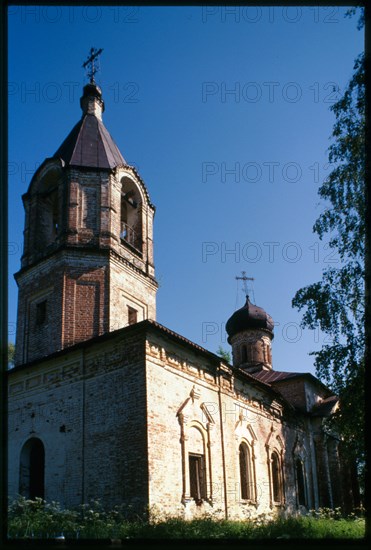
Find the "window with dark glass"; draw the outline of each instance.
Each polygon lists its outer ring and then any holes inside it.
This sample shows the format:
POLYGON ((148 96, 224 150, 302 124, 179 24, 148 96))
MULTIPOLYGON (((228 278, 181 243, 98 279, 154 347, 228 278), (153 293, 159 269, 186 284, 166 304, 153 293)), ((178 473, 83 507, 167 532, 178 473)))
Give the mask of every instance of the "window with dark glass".
POLYGON ((253 492, 252 477, 251 472, 250 453, 248 447, 245 443, 241 443, 239 447, 239 457, 240 475, 241 497, 244 500, 253 500, 254 497, 253 492))
POLYGON ((137 323, 137 310, 129 306, 128 307, 128 324, 131 325, 137 323))
POLYGON ((277 453, 273 451, 272 456, 272 480, 273 498, 274 502, 279 503, 282 501, 282 483, 281 466, 279 457, 277 453))
POLYGON ((203 455, 189 454, 189 464, 190 486, 190 496, 198 503, 199 503, 206 498, 206 487, 205 478, 204 463, 204 459, 203 455))
POLYGON ((304 476, 303 465, 302 461, 300 459, 296 459, 295 463, 296 471, 297 488, 298 494, 298 501, 299 505, 301 505, 305 506, 306 505, 305 482, 304 476))
POLYGON ((246 363, 247 361, 247 347, 246 345, 242 345, 241 354, 241 359, 242 363, 246 363))
POLYGON ((46 300, 43 301, 36 304, 36 324, 39 325, 45 323, 46 319, 46 300))

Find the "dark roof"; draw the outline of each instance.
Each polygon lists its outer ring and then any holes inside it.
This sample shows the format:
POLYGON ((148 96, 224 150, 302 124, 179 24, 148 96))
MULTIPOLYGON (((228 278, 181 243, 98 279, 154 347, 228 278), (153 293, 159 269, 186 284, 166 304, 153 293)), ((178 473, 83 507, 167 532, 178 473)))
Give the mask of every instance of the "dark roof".
POLYGON ((273 318, 263 309, 251 303, 247 295, 245 305, 234 313, 229 319, 226 324, 226 330, 228 334, 228 340, 230 343, 230 338, 237 333, 247 329, 263 328, 273 333, 274 325, 273 318))
POLYGON ((263 370, 253 374, 253 376, 257 378, 261 381, 263 381, 269 384, 279 381, 300 376, 305 373, 287 372, 270 370, 266 371, 267 370, 263 370))
POLYGON ((109 133, 102 122, 94 114, 85 114, 79 122, 75 126, 59 148, 53 156, 56 158, 61 158, 66 164, 75 166, 95 168, 111 169, 117 166, 127 164, 109 133))
POLYGON ((277 384, 277 390, 279 387, 281 382, 283 382, 297 378, 303 378, 307 380, 307 381, 320 387, 328 396, 333 395, 331 390, 324 384, 320 380, 310 373, 306 372, 289 372, 269 370, 269 371, 262 370, 251 375, 255 377, 260 381, 264 382, 270 385, 274 385, 277 384))

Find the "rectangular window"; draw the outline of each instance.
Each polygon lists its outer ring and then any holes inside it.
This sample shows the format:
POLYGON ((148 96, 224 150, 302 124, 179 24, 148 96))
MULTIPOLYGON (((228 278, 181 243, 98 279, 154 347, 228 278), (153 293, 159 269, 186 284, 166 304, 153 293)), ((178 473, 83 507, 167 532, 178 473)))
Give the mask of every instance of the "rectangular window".
POLYGON ((46 305, 47 301, 45 300, 36 304, 36 324, 39 325, 45 323, 46 319, 46 305))
POLYGON ((190 485, 190 496, 198 503, 199 503, 206 498, 205 484, 204 467, 204 457, 200 455, 189 454, 189 463, 190 485))
POLYGON ((128 324, 131 325, 137 323, 137 310, 129 306, 128 307, 128 324))

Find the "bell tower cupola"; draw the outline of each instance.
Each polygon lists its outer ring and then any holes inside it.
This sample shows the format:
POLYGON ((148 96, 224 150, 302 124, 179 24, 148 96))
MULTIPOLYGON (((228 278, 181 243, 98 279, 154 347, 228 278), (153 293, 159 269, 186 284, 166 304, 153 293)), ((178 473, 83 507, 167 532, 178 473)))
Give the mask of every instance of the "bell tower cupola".
POLYGON ((234 312, 225 325, 228 336, 228 342, 232 345, 233 365, 250 373, 272 369, 272 359, 271 344, 273 337, 274 322, 270 315, 265 312, 265 310, 251 303, 247 294, 245 306, 234 312))
POLYGON ((80 99, 80 104, 83 114, 91 114, 95 115, 98 119, 102 121, 102 114, 104 111, 104 102, 103 102, 101 89, 94 83, 89 83, 84 87, 82 96, 80 99))
POLYGON ((78 343, 147 318, 156 319, 156 294, 158 286, 155 277, 153 253, 153 222, 155 211, 146 186, 136 169, 127 163, 103 122, 104 103, 101 90, 94 80, 97 59, 102 50, 92 48, 87 62, 89 81, 84 87, 80 103, 83 115, 54 154, 43 162, 32 178, 28 190, 22 197, 25 211, 24 247, 20 270, 15 276, 19 288, 16 343, 16 364, 26 363, 78 343))

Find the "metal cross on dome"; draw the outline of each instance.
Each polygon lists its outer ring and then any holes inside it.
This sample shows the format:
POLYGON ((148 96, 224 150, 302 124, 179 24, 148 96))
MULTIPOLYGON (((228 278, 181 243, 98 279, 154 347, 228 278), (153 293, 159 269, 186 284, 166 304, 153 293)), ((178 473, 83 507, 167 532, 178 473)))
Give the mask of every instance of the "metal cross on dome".
POLYGON ((102 53, 103 49, 101 47, 99 50, 93 47, 90 50, 90 54, 85 62, 83 63, 82 67, 87 69, 87 75, 90 79, 90 83, 95 83, 95 81, 94 77, 99 68, 99 64, 97 63, 98 59, 98 56, 102 53))
POLYGON ((254 281, 255 279, 251 277, 247 277, 245 271, 241 271, 242 275, 241 277, 237 276, 236 277, 235 276, 236 280, 241 280, 243 281, 244 291, 247 299, 248 296, 247 281, 254 281))

